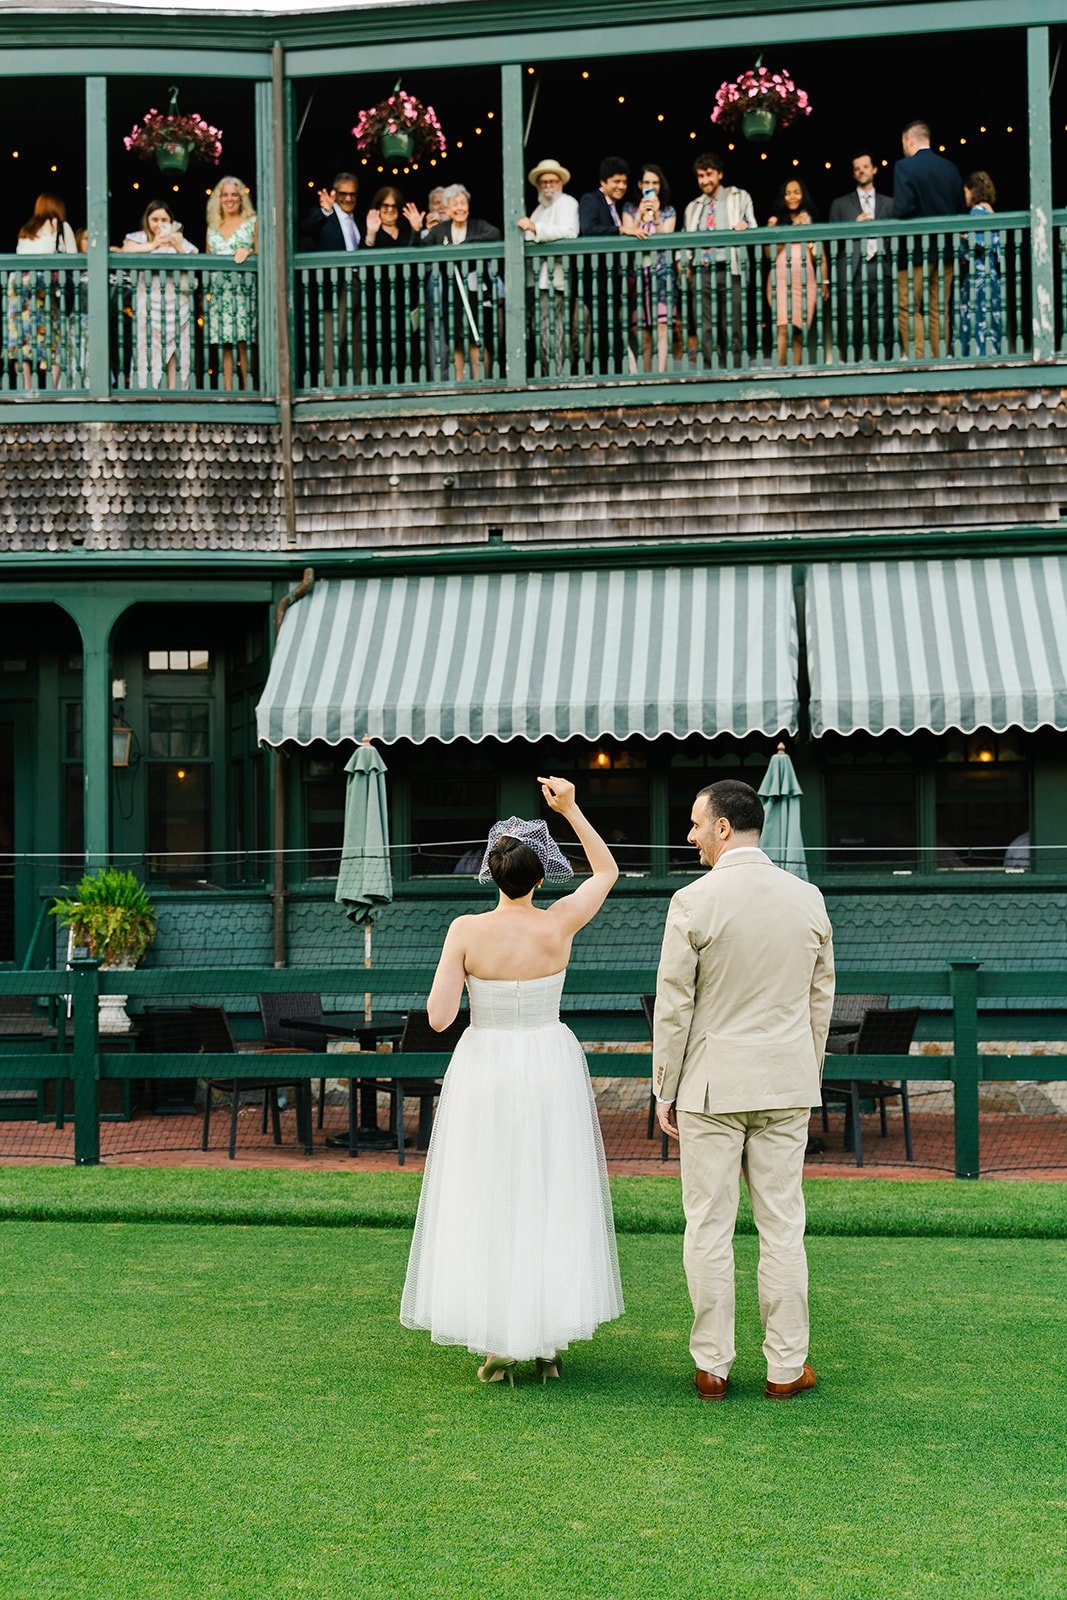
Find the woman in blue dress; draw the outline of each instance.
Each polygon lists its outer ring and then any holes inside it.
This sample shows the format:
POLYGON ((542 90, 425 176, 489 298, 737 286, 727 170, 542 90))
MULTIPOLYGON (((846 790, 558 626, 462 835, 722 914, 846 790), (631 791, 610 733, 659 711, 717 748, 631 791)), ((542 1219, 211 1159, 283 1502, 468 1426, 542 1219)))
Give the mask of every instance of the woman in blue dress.
MULTIPOLYGON (((972 342, 976 356, 997 356, 1002 351, 1001 236, 996 230, 983 230, 963 236, 961 241, 960 338, 962 355, 969 356, 972 342)), ((997 194, 992 179, 983 171, 976 171, 964 183, 964 194, 969 213, 973 216, 992 215, 997 194)))

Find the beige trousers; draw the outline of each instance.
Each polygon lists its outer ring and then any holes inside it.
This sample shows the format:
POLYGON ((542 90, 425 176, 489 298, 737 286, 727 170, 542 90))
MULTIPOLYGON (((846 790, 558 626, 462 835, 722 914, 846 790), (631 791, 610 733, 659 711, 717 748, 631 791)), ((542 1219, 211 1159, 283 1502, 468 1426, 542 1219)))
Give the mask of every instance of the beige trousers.
POLYGON ((919 264, 910 269, 911 302, 909 306, 909 271, 898 269, 898 320, 902 356, 919 360, 924 358, 924 331, 931 360, 951 353, 951 300, 955 267, 931 262, 925 269, 919 264), (941 292, 944 296, 945 323, 948 331, 945 351, 941 351, 941 292))
POLYGON ((734 1329, 735 1299, 733 1242, 742 1170, 746 1179, 760 1241, 758 1289, 768 1381, 782 1383, 800 1377, 809 1349, 808 1278, 804 1238, 805 1217, 802 1178, 810 1112, 808 1108, 719 1114, 678 1111, 683 1202, 686 1221, 684 1262, 694 1314, 690 1348, 696 1367, 726 1378, 735 1356, 734 1329))

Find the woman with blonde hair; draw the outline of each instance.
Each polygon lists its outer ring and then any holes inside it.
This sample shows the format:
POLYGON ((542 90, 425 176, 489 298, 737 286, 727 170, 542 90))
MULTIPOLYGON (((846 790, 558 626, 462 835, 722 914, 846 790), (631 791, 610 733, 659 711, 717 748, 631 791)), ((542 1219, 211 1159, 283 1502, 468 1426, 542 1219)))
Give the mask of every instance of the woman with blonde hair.
MULTIPOLYGON (((60 381, 61 312, 68 280, 53 271, 24 270, 10 273, 7 282, 7 353, 9 359, 22 362, 24 388, 33 391, 39 371, 51 369, 51 388, 58 388, 60 381)), ((77 254, 74 232, 66 219, 66 208, 62 198, 43 191, 37 198, 33 213, 19 230, 15 253, 22 255, 77 254)))
MULTIPOLYGON (((247 346, 256 338, 256 282, 253 269, 235 274, 210 273, 206 287, 206 334, 208 343, 218 346, 221 353, 223 388, 228 391, 233 389, 235 355, 241 388, 248 388, 247 346)), ((208 199, 206 211, 206 253, 230 258, 238 269, 258 250, 258 222, 247 187, 237 178, 230 176, 220 179, 208 199)))

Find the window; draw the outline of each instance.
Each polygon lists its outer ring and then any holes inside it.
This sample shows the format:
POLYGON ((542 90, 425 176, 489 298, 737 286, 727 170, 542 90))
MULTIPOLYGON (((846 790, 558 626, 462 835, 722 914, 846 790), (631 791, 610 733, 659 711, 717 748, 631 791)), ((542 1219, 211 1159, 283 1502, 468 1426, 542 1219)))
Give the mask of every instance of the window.
MULTIPOLYGON (((489 829, 498 816, 497 803, 498 784, 495 775, 488 771, 433 775, 416 771, 410 778, 411 843, 410 870, 413 875, 455 874, 464 875, 475 873, 480 866, 489 829)), ((482 765, 479 758, 471 757, 471 765, 482 765)))
POLYGON ((1015 733, 995 734, 982 730, 974 734, 950 734, 938 759, 935 782, 937 866, 940 870, 1009 868, 1022 871, 1031 865, 1030 838, 1030 771, 1021 736, 1015 733))
POLYGON ((205 702, 149 701, 147 708, 148 736, 147 767, 147 819, 149 870, 153 876, 171 879, 203 878, 209 874, 211 843, 212 766, 210 760, 210 706, 205 702))
MULTIPOLYGON (((649 872, 651 865, 651 814, 648 757, 645 748, 636 742, 623 743, 604 736, 595 745, 587 743, 538 749, 536 771, 552 773, 575 782, 581 807, 612 849, 622 872, 649 872)), ((585 868, 585 856, 558 815, 542 805, 542 813, 552 833, 578 872, 585 868)))
POLYGON ((918 863, 918 787, 915 750, 899 737, 879 738, 856 732, 847 737, 827 734, 825 784, 827 867, 843 870, 877 864, 901 871, 914 871, 918 863))
POLYGON ((175 650, 149 650, 147 657, 147 668, 149 672, 205 672, 211 670, 211 653, 205 649, 177 649, 175 650))
POLYGON ((340 753, 332 752, 326 755, 309 755, 305 769, 304 800, 306 871, 307 878, 336 877, 340 868, 343 833, 346 777, 343 769, 345 758, 340 753))
POLYGON ((769 753, 764 739, 757 748, 731 737, 722 736, 713 742, 691 739, 671 756, 668 784, 668 835, 666 857, 669 871, 699 871, 699 858, 693 846, 687 843, 695 795, 708 784, 729 779, 745 782, 757 790, 767 769, 769 753))
POLYGON ((83 710, 82 701, 68 701, 63 705, 62 744, 60 777, 61 787, 61 830, 63 857, 60 866, 63 875, 70 875, 80 871, 83 861, 84 819, 84 784, 82 724, 83 710))

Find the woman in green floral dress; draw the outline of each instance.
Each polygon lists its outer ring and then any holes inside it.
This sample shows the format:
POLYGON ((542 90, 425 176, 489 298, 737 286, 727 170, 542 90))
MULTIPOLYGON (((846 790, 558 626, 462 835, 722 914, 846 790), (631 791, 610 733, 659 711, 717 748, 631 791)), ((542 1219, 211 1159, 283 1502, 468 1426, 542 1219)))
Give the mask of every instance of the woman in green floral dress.
POLYGON ((233 390, 235 358, 241 388, 249 388, 248 347, 256 339, 257 317, 255 268, 243 266, 258 249, 258 224, 247 187, 235 177, 223 177, 214 188, 207 202, 206 250, 209 254, 231 256, 236 271, 206 274, 206 333, 208 343, 220 349, 224 390, 233 390))

